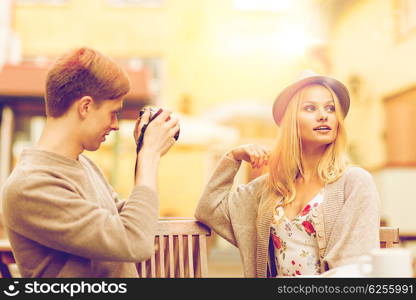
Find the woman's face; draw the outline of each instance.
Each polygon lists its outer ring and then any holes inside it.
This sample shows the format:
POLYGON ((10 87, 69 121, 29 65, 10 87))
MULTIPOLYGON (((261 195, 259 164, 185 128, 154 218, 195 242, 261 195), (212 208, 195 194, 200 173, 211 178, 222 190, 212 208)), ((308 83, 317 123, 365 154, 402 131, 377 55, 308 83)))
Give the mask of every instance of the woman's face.
POLYGON ((323 86, 319 85, 311 85, 304 88, 302 94, 302 98, 300 104, 300 109, 298 112, 298 121, 302 143, 305 146, 322 146, 334 142, 337 136, 338 122, 335 111, 335 103, 329 90, 323 86))

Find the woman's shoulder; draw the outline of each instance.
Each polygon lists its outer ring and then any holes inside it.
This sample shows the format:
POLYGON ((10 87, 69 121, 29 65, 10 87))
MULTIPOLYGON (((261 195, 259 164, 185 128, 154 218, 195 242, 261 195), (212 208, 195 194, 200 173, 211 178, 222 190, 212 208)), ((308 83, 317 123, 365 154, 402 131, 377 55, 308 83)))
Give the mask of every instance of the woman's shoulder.
POLYGON ((268 174, 264 174, 264 175, 259 176, 252 180, 247 183, 244 183, 236 185, 236 192, 241 196, 248 199, 258 199, 263 197, 265 192, 267 189, 267 182, 268 174))
POLYGON ((349 177, 357 177, 355 176, 362 177, 372 177, 371 173, 369 172, 365 169, 361 167, 352 165, 350 166, 348 166, 344 173, 344 176, 349 177))
POLYGON ((247 187, 254 189, 254 190, 263 189, 263 188, 267 183, 267 182, 269 175, 268 173, 264 174, 259 176, 247 183, 247 187))
POLYGON ((370 172, 365 169, 361 167, 352 165, 352 166, 347 167, 343 174, 339 180, 343 181, 345 186, 347 186, 352 185, 350 186, 359 185, 373 185, 374 181, 373 177, 370 172))
POLYGON ((269 184, 268 179, 269 181, 269 174, 267 173, 256 178, 249 182, 246 186, 250 191, 251 194, 256 201, 254 202, 263 201, 264 199, 268 199, 270 195, 269 184))

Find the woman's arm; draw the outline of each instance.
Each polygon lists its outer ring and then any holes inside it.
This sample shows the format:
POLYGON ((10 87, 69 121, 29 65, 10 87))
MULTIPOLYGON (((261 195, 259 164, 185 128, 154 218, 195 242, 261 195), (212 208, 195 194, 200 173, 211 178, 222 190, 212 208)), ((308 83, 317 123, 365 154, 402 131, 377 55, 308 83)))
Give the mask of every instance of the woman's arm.
POLYGON ((255 145, 242 145, 231 150, 230 152, 223 156, 206 186, 198 204, 194 217, 209 226, 221 236, 231 243, 237 246, 237 242, 234 234, 233 225, 239 222, 234 216, 239 213, 244 216, 244 210, 249 209, 254 209, 256 201, 255 200, 256 194, 260 180, 255 180, 247 184, 239 185, 235 191, 232 190, 235 176, 239 170, 242 160, 249 162, 254 167, 260 167, 267 164, 268 151, 259 146, 255 145))
POLYGON ((346 264, 353 263, 360 256, 367 254, 374 248, 379 248, 380 244, 379 237, 380 220, 379 205, 379 195, 372 177, 368 172, 361 168, 355 167, 351 167, 347 172, 344 186, 345 202, 336 220, 327 244, 327 253, 324 258, 330 269, 336 267, 346 264))

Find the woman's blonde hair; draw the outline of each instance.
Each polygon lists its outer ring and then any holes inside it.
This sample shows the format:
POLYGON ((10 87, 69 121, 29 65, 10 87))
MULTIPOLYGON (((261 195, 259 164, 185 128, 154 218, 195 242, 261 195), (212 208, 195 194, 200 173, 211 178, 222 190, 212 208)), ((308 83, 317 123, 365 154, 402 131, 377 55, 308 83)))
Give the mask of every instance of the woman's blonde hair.
MULTIPOLYGON (((290 101, 280 125, 275 147, 271 154, 269 162, 269 173, 266 190, 272 196, 282 197, 282 201, 276 204, 279 206, 288 204, 294 200, 296 196, 295 181, 297 177, 303 175, 304 169, 302 162, 302 145, 299 126, 297 117, 304 95, 305 88, 311 86, 311 84, 298 90, 290 101)), ((337 96, 330 86, 324 83, 316 83, 312 85, 318 85, 325 87, 331 93, 335 106, 335 111, 338 122, 338 126, 337 135, 334 142, 328 145, 318 165, 318 177, 325 183, 331 183, 337 180, 344 172, 348 164, 348 160, 346 154, 346 134, 344 126, 344 116, 337 96)))

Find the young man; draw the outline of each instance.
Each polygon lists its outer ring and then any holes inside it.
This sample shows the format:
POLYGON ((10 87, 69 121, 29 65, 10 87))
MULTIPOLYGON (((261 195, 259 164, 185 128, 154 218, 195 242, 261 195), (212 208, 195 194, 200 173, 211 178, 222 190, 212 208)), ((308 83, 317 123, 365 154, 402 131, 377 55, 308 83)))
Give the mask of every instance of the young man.
MULTIPOLYGON (((173 137, 179 129, 178 120, 165 110, 149 124, 145 132, 143 145, 138 155, 134 188, 126 201, 120 200, 95 164, 81 153, 85 150, 96 151, 110 132, 119 129, 117 114, 122 108, 123 98, 130 89, 130 83, 124 70, 108 57, 92 49, 80 48, 60 57, 49 71, 46 84, 46 125, 39 141, 35 147, 24 150, 16 166, 5 184, 3 191, 3 208, 7 233, 22 277, 137 277, 135 263, 149 258, 154 253, 154 238, 159 212, 159 201, 157 193, 157 177, 159 161, 175 142, 173 137)), ((142 126, 149 121, 150 112, 146 111, 142 118, 137 120, 134 135, 136 141, 142 126)))

